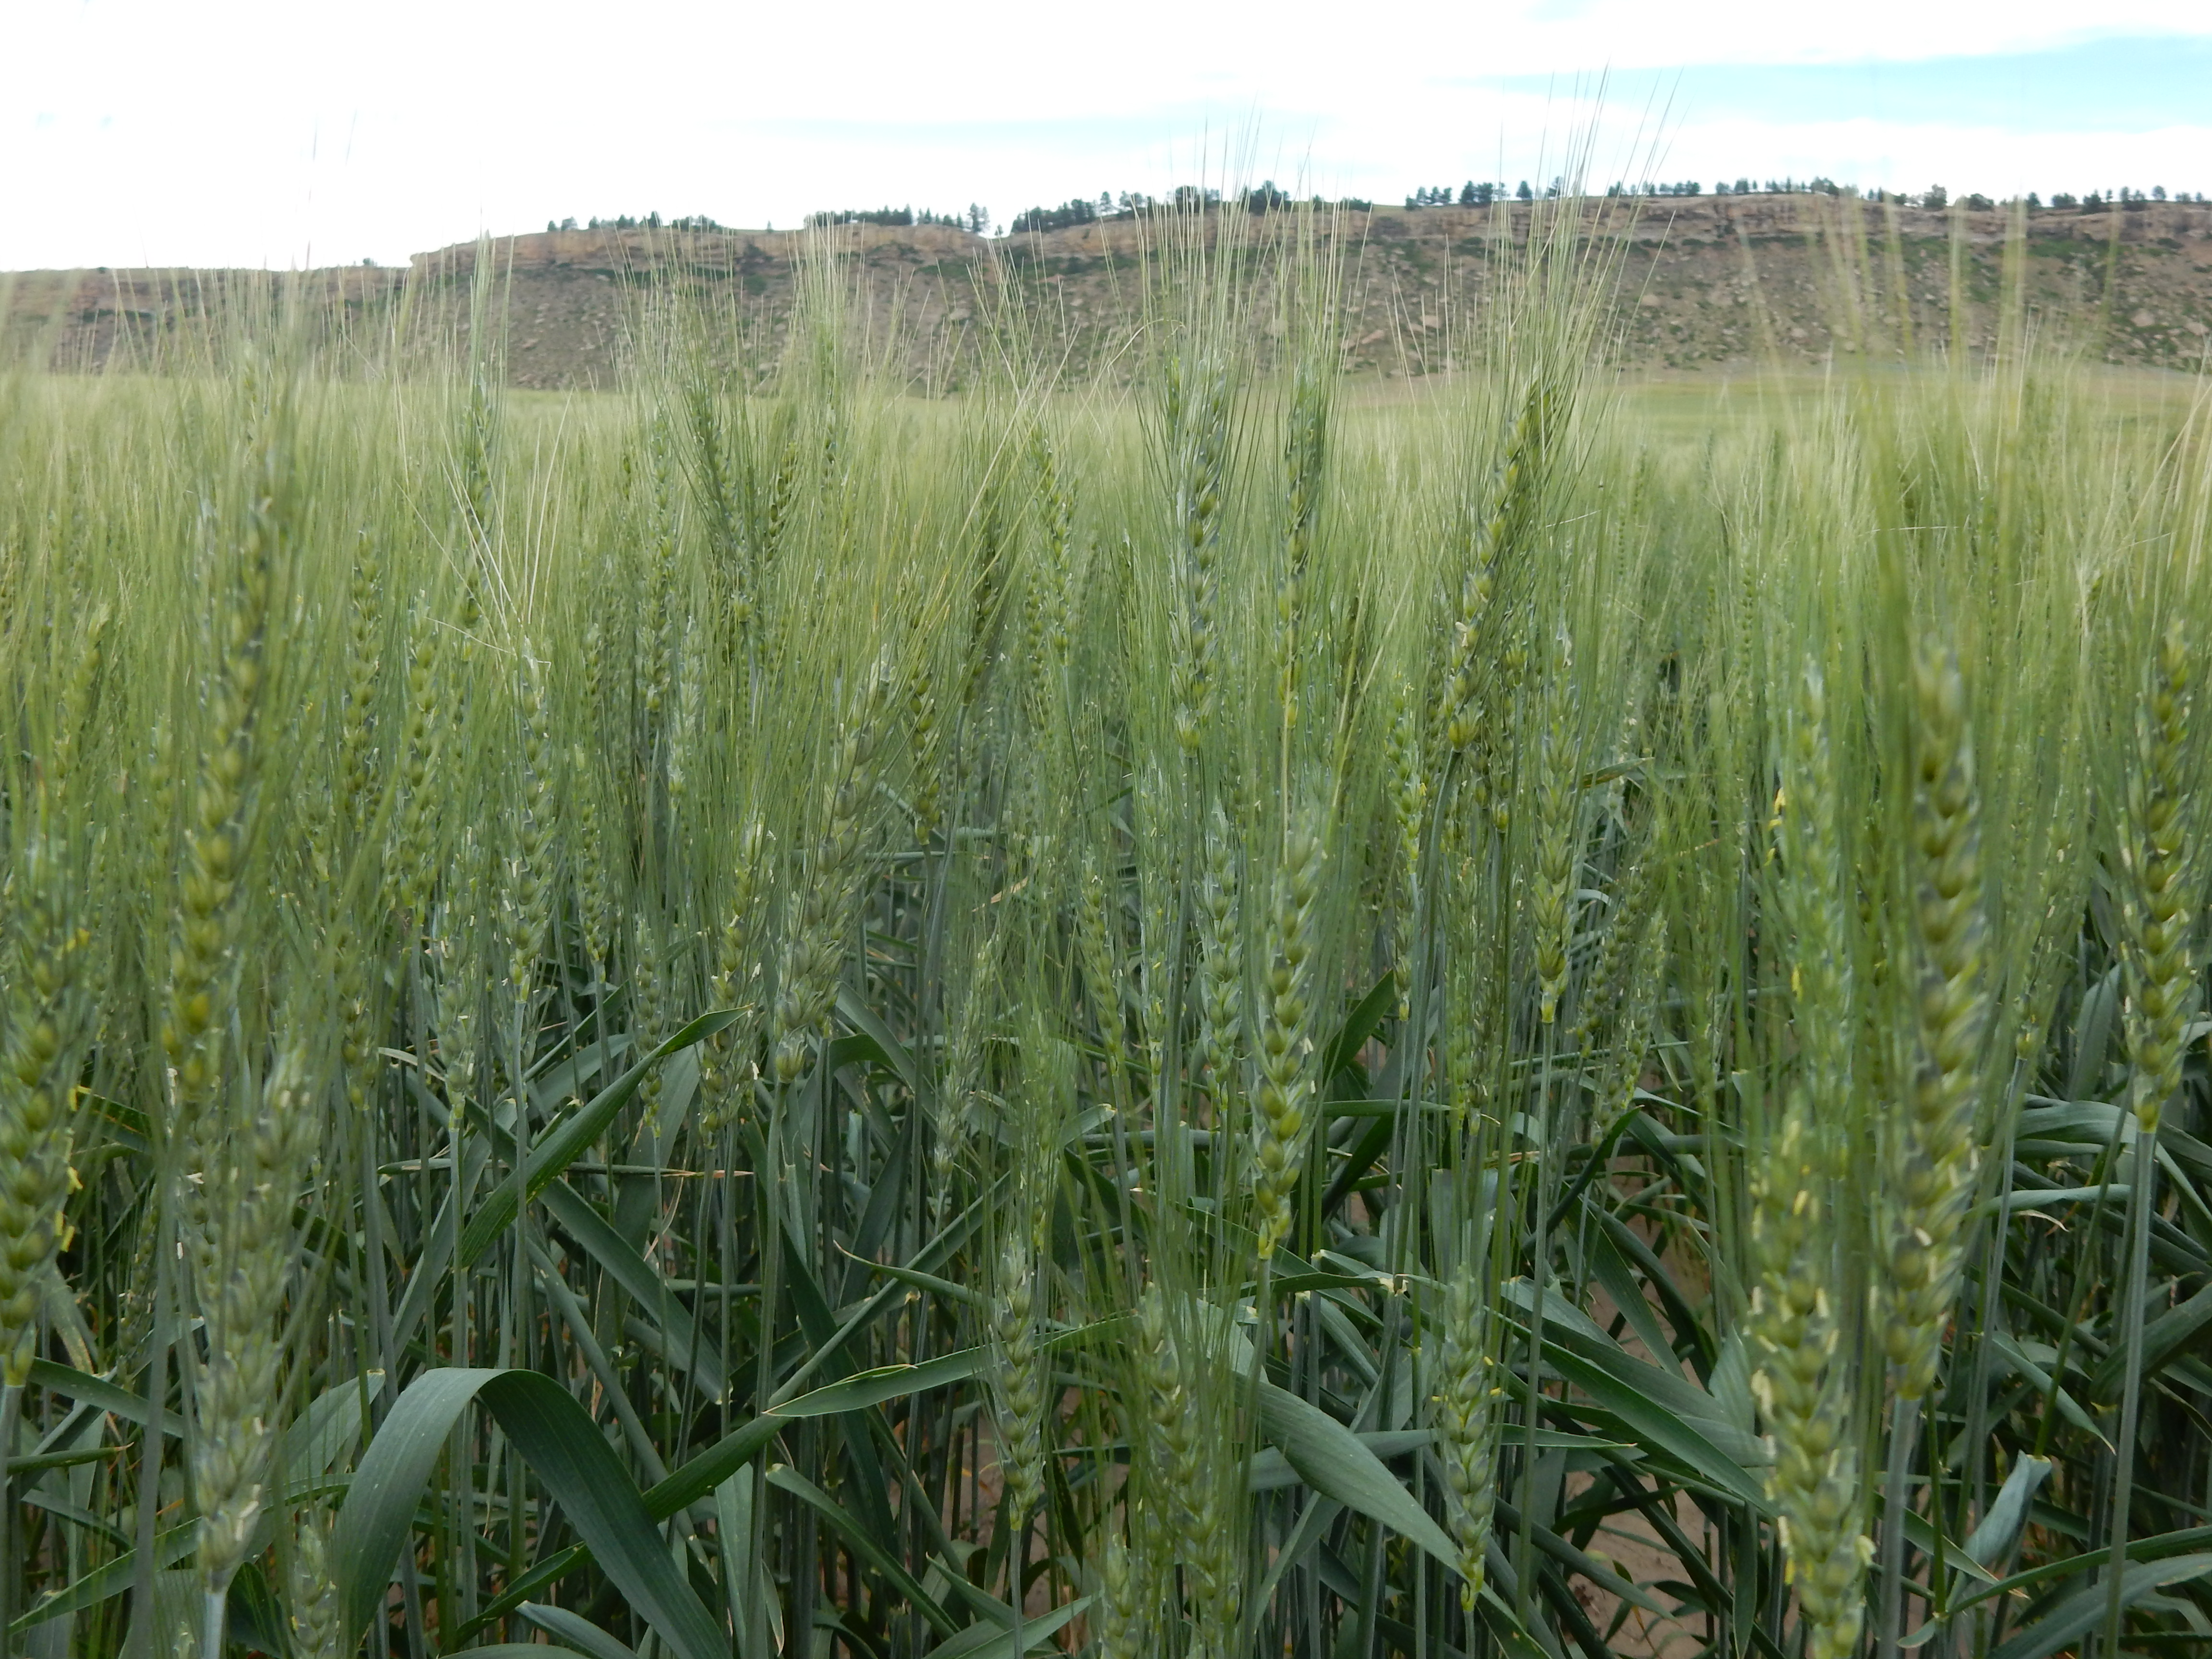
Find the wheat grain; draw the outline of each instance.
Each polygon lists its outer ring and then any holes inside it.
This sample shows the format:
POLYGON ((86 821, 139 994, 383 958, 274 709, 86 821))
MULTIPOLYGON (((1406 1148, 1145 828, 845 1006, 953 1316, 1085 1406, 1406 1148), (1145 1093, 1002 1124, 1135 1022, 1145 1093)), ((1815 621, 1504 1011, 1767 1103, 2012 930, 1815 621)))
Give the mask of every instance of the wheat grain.
POLYGON ((1581 851, 1581 765, 1571 647, 1563 630, 1555 634, 1541 694, 1535 757, 1535 866, 1533 872, 1531 908, 1542 1024, 1553 1025, 1566 985, 1576 916, 1577 873, 1581 851))
POLYGON ((1981 1085, 1984 956, 1974 757, 1962 678, 1954 656, 1931 642, 1916 658, 1914 679, 1913 914, 1918 957, 1916 1045, 1902 1113, 1892 1136, 1892 1206, 1886 1344, 1901 1398, 1917 1400, 1932 1383, 1962 1264, 1960 1231, 1972 1195, 1976 1160, 1974 1123, 1981 1085))
POLYGON ((1505 1390, 1497 1383, 1497 1320, 1471 1267, 1462 1265, 1449 1280, 1437 1334, 1437 1343, 1431 1400, 1446 1480, 1449 1515, 1460 1553, 1462 1607, 1471 1611, 1485 1586, 1497 1486, 1498 1420, 1505 1390))
POLYGON ((757 1070, 750 1053, 758 1009, 751 1001, 759 969, 756 957, 765 927, 770 852, 766 823, 756 817, 738 835, 725 919, 717 933, 710 988, 716 1007, 738 1010, 743 1017, 732 1031, 719 1034, 702 1054, 700 1078, 702 1133, 712 1135, 744 1115, 757 1070))
POLYGON ((1225 816, 1218 806, 1207 830, 1206 873, 1198 902, 1201 957, 1200 1037, 1218 1121, 1225 1122, 1241 1093, 1240 1077, 1246 992, 1236 839, 1225 816))
POLYGON ((265 685, 264 657, 283 534, 276 499, 281 462, 273 447, 264 450, 243 540, 234 557, 217 618, 219 658, 208 693, 210 726, 178 889, 177 943, 171 957, 167 1017, 162 1035, 181 1108, 189 1115, 199 1111, 219 1088, 223 1011, 217 1006, 218 981, 230 952, 233 904, 251 836, 257 730, 265 685))
POLYGON ((375 715, 383 647, 383 562, 375 541, 364 532, 349 583, 345 659, 347 674, 340 718, 341 793, 349 821, 357 824, 366 818, 378 788, 375 715))
POLYGON ((1428 815, 1430 786, 1421 752, 1418 710, 1411 682, 1400 680, 1385 747, 1390 795, 1389 803, 1397 835, 1392 880, 1395 905, 1393 965, 1399 1018, 1408 1017, 1414 921, 1421 909, 1420 877, 1423 835, 1428 815))
POLYGON ((1860 1480, 1856 1451, 1849 1438, 1852 1419, 1837 1308, 1829 1289, 1837 1248, 1824 1193, 1829 1184, 1804 1090, 1795 1092, 1780 1133, 1753 1182, 1753 1237, 1762 1267, 1750 1314, 1756 1397, 1769 1434, 1768 1489, 1780 1513, 1780 1530, 1812 1659, 1846 1659, 1858 1650, 1864 1609, 1863 1583, 1874 1545, 1860 1530, 1860 1480))
POLYGON ((84 951, 71 897, 67 830, 55 817, 51 797, 40 788, 31 809, 32 828, 15 862, 9 932, 14 969, 7 977, 8 1023, 4 1060, 0 1060, 0 1386, 16 1390, 27 1380, 40 1314, 40 1287, 62 1242, 61 1206, 68 1188, 76 1079, 88 1012, 79 973, 84 951))
POLYGON ((1301 823, 1286 830, 1276 872, 1261 1003, 1257 1058, 1260 1074, 1255 1133, 1255 1204, 1261 1261, 1267 1261, 1291 1227, 1291 1191, 1297 1181, 1310 1126, 1311 1041, 1309 1030, 1315 955, 1315 912, 1324 859, 1320 837, 1310 824, 1301 823))
POLYGON ((1010 1234, 1000 1255, 992 1317, 1000 1430, 1000 1452, 1010 1514, 1018 1528, 1024 1528, 1043 1493, 1044 1466, 1043 1430, 1045 1381, 1034 1309, 1036 1285, 1029 1243, 1018 1231, 1010 1234))
POLYGON ((1176 735, 1186 754, 1194 753, 1203 741, 1217 696, 1218 545, 1230 435, 1230 389, 1226 370, 1203 357, 1188 364, 1176 356, 1167 364, 1165 424, 1175 492, 1176 602, 1170 614, 1171 703, 1176 735))
POLYGON ((1191 1659, 1228 1659, 1226 1644, 1237 1620, 1238 1587, 1235 1580, 1228 1520, 1214 1462, 1206 1455, 1205 1409, 1188 1346, 1172 1328, 1166 1298, 1155 1285, 1140 1299, 1138 1312, 1139 1355, 1148 1391, 1151 1428, 1160 1465, 1154 1499, 1172 1516, 1176 1552, 1192 1612, 1191 1659))
POLYGON ((335 1564, 331 1558, 328 1522, 319 1509, 301 1511, 295 1532, 290 1628, 293 1650, 301 1659, 340 1659, 346 1650, 335 1564))
POLYGON ((2191 696, 2186 639, 2178 621, 2169 624, 2156 648, 2150 687, 2137 715, 2135 764, 2129 772, 2126 806, 2130 838, 2122 849, 2122 864, 2130 878, 2124 908, 2130 946, 2123 956, 2129 978, 2129 1044, 2135 1067, 2133 1109, 2140 1132, 2154 1136, 2159 1130, 2162 1108, 2179 1088, 2185 1036, 2197 989, 2192 957, 2188 735, 2191 696))
POLYGON ((510 954, 508 978, 511 990, 526 1012, 551 924, 555 834, 550 750, 544 692, 529 639, 522 640, 517 657, 518 798, 514 805, 505 895, 506 934, 510 954))
POLYGON ((1139 1593, 1131 1553, 1118 1533, 1109 1529, 1101 1565, 1099 1648, 1105 1659, 1143 1659, 1149 1652, 1149 1622, 1145 1616, 1145 1603, 1139 1593))
POLYGON ((447 722, 440 717, 443 677, 438 629, 426 595, 418 593, 413 611, 405 682, 405 707, 398 744, 398 786, 402 793, 397 825, 386 864, 391 908, 419 923, 427 915, 435 879, 439 853, 434 839, 440 789, 444 786, 441 763, 447 722))
POLYGON ((813 1042, 821 1036, 835 1000, 837 978, 846 950, 843 934, 853 891, 860 878, 867 805, 876 781, 872 768, 881 721, 894 688, 887 656, 870 672, 845 725, 831 775, 820 840, 805 866, 800 896, 787 928, 785 951, 779 969, 772 1040, 775 1077, 787 1085, 804 1073, 813 1042))

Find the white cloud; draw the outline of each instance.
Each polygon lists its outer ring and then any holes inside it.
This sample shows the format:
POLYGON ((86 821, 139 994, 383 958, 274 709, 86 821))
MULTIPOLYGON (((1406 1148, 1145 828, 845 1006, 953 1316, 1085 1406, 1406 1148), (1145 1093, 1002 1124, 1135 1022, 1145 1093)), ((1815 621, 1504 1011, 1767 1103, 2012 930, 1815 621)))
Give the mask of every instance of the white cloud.
POLYGON ((2052 132, 2024 135, 2012 131, 1852 120, 1790 125, 1766 122, 1718 121, 1686 125, 1674 137, 1666 176, 1711 180, 1755 173, 1759 177, 1825 175, 1870 186, 1918 191, 1936 183, 1999 197, 2027 192, 2108 191, 2123 185, 2143 189, 2160 183, 2178 189, 2212 188, 2212 125, 2172 126, 2142 133, 2052 132))
MULTIPOLYGON (((1212 155, 1330 192, 1394 196, 1417 184, 1474 176, 1540 176, 1589 113, 1597 70, 1640 88, 1673 64, 1814 62, 2032 49, 2081 37, 2079 6, 2027 0, 2002 10, 1867 0, 1849 13, 1729 0, 1663 8, 1643 0, 1522 0, 1484 9, 1411 3, 1351 16, 1340 6, 1141 1, 1081 11, 994 0, 935 9, 862 0, 828 8, 766 3, 477 4, 401 0, 368 9, 272 0, 185 6, 170 0, 17 0, 0 67, 0 173, 11 182, 0 265, 388 259, 488 229, 527 229, 567 214, 704 211, 733 222, 790 222, 811 207, 902 202, 950 207, 978 198, 1000 211, 1102 189, 1162 189, 1196 173, 1210 132, 1212 155), (1559 73, 1553 96, 1468 82, 1477 76, 1559 73)), ((2057 109, 2050 131, 2025 138, 1958 125, 1708 120, 1677 109, 1656 167, 1668 177, 1808 172, 1905 185, 1944 177, 1958 188, 2077 187, 2101 179, 2212 187, 2212 148, 2202 129, 2070 136, 2057 109)), ((1616 94, 1593 172, 1601 178, 1644 172, 1657 113, 1616 94)), ((2096 15, 2098 33, 2207 32, 2201 0, 2112 0, 2096 15)))

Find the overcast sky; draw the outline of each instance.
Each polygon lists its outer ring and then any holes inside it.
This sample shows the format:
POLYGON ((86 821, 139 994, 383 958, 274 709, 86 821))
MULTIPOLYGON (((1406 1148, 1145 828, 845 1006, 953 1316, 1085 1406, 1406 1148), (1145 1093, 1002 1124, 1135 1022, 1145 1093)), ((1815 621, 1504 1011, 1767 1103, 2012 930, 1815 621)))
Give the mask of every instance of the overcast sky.
POLYGON ((1075 195, 1270 178, 1303 191, 1397 200, 1419 185, 1548 178, 1589 131, 1593 181, 1823 175, 1865 186, 1966 191, 2212 190, 2212 4, 2204 0, 2011 1, 1862 0, 1849 7, 1773 5, 1770 0, 1496 0, 1488 4, 1123 0, 1091 9, 991 0, 575 3, 404 0, 342 7, 313 0, 5 0, 0 6, 0 266, 391 263, 477 234, 536 230, 562 216, 705 213, 729 225, 789 225, 816 208, 986 204, 995 219, 1075 195))

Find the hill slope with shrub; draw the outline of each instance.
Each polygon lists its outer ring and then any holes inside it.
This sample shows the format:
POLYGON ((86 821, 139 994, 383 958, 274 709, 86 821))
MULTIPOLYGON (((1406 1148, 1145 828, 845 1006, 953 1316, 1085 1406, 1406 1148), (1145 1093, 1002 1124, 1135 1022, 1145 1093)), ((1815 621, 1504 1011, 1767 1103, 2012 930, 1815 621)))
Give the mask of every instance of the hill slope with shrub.
MULTIPOLYGON (((1613 264, 1621 296, 1616 349, 1626 367, 1650 372, 1742 372, 1770 359, 1808 367, 1836 354, 1899 355, 1932 345, 1977 349, 1993 337, 2004 261, 2021 257, 2039 331, 2095 362, 2179 370, 2199 364, 2212 326, 2212 206, 2163 202, 2027 213, 2016 239, 2010 213, 1877 205, 1814 193, 1594 202, 1590 257, 1613 264)), ((1015 318, 1029 347, 1078 377, 1114 372, 1142 317, 1142 221, 1121 217, 997 240, 945 225, 849 224, 814 231, 580 230, 518 235, 417 255, 407 270, 352 267, 309 272, 309 292, 358 331, 447 315, 465 330, 480 245, 491 257, 490 312, 502 315, 507 380, 522 389, 607 387, 617 380, 642 307, 673 284, 704 291, 729 325, 716 349, 763 367, 781 354, 809 246, 832 252, 861 300, 856 312, 879 349, 899 355, 919 390, 951 392, 970 380, 992 322, 1015 318)), ((1387 378, 1430 374, 1451 367, 1484 297, 1500 238, 1525 234, 1527 209, 1379 208, 1339 212, 1322 228, 1344 246, 1346 335, 1354 371, 1387 378)), ((218 316, 271 288, 268 273, 106 270, 2 278, 10 334, 64 368, 172 357, 199 318, 218 316)))

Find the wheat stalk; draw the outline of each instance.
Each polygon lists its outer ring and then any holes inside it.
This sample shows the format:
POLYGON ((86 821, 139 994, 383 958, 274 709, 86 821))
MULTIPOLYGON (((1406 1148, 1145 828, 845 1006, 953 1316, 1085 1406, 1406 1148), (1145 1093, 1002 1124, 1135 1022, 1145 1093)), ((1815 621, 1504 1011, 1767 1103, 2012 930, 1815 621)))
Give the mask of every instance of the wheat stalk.
POLYGON ((1909 1459, 1921 1402, 1934 1383, 1965 1258, 1964 1224, 1973 1190, 1978 1152, 1974 1132, 1982 1082, 1985 957, 1974 751, 1964 680, 1954 653, 1929 639, 1913 657, 1910 857, 1917 994, 1901 1111, 1888 1126, 1884 1251, 1887 1273, 1880 1317, 1893 1391, 1881 1551, 1882 1604, 1878 1634, 1886 1657, 1899 1638, 1909 1459))
POLYGON ((83 750, 95 705, 109 613, 96 607, 70 655, 44 772, 16 779, 12 816, 18 842, 7 887, 7 943, 11 970, 4 977, 7 1028, 0 1056, 0 1446, 12 1446, 17 1404, 35 1352, 43 1288, 67 1230, 61 1211, 70 1186, 78 1084, 93 1012, 84 978, 87 952, 85 848, 76 817, 83 750))
POLYGON ((2114 1659, 2122 1653, 2125 1549, 2130 1525, 2142 1391, 2143 1318, 2150 1218, 2156 1211, 2157 1149, 2164 1108, 2180 1091, 2185 1034, 2198 993, 2190 896, 2193 883, 2190 720, 2192 686, 2187 639, 2178 619, 2169 623, 2158 641, 2136 715, 2133 763, 2127 775, 2122 867, 2128 880, 2122 908, 2128 934, 2120 955, 2128 981, 2126 1025, 2135 1134, 2130 1188, 2126 1271, 2121 1290, 2125 1370, 2110 1516, 2105 1650, 2114 1659))
POLYGON ((1229 1659, 1227 1646, 1237 1623, 1239 1593, 1224 1495, 1220 1490, 1215 1461, 1206 1455, 1205 1409, 1189 1340, 1173 1329, 1166 1298, 1156 1285, 1148 1288, 1138 1307, 1138 1349, 1148 1393, 1152 1433, 1160 1466, 1156 1498, 1172 1516, 1176 1548, 1192 1612, 1191 1659, 1229 1659))
POLYGON ((192 1486, 200 1516, 197 1555, 207 1599, 205 1653, 221 1653, 229 1583, 246 1559, 265 1499, 268 1468, 282 1425, 278 1413, 285 1346, 283 1312, 299 1263, 293 1215, 303 1187, 314 1178, 322 1132, 319 1085, 303 1045, 295 1042, 281 1050, 259 1091, 258 1109, 227 1128, 198 1172, 215 1215, 213 1247, 202 1256, 195 1289, 207 1323, 207 1354, 195 1389, 198 1431, 192 1446, 192 1486))
POLYGON ((1771 1462, 1767 1474, 1811 1659, 1846 1659, 1856 1651, 1864 1616, 1863 1577, 1874 1546, 1860 1531, 1861 1492, 1849 1358, 1842 1350, 1841 1297, 1836 1276, 1842 1243, 1833 1216, 1844 1169, 1838 1155, 1855 1101, 1851 1039, 1855 1014, 1825 683, 1816 661, 1806 662, 1784 733, 1784 785, 1778 813, 1783 867, 1778 907, 1790 933, 1787 955, 1802 1074, 1789 1088, 1781 1125, 1751 1176, 1751 1233, 1759 1269, 1747 1320, 1754 1383, 1771 1462))

